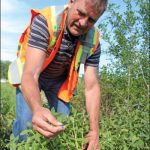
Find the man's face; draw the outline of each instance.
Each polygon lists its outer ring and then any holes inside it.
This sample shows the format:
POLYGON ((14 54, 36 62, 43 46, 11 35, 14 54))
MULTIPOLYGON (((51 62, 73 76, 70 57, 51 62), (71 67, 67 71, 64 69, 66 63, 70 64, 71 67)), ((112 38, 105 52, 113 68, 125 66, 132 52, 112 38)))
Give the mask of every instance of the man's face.
POLYGON ((76 0, 75 2, 71 2, 70 0, 69 7, 69 8, 67 16, 66 24, 71 34, 75 36, 79 36, 84 34, 89 31, 100 16, 100 13, 95 11, 91 4, 91 1, 93 0, 76 0))

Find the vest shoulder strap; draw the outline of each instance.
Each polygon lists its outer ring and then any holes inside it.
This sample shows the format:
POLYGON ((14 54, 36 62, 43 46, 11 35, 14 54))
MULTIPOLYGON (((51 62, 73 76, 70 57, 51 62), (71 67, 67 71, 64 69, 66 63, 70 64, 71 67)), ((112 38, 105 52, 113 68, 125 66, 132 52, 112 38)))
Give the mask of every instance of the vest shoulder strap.
POLYGON ((98 45, 99 41, 99 36, 98 36, 99 34, 97 29, 93 27, 86 35, 81 41, 81 45, 83 45, 82 54, 80 60, 80 62, 81 64, 85 64, 87 57, 94 53, 98 45))

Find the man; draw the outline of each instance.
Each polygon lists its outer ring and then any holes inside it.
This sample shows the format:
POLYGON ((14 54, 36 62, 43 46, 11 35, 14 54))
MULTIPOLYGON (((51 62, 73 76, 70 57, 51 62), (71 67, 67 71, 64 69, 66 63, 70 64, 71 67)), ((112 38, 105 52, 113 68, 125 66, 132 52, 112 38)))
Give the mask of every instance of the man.
POLYGON ((53 33, 51 27, 53 22, 50 22, 47 14, 47 10, 40 13, 38 12, 33 12, 29 33, 28 46, 26 52, 25 63, 21 85, 22 93, 18 87, 16 97, 17 101, 16 108, 17 112, 16 119, 13 125, 13 133, 16 137, 23 130, 27 129, 27 122, 32 122, 33 129, 37 131, 47 138, 52 138, 66 129, 51 113, 50 110, 42 106, 40 94, 40 90, 44 91, 49 103, 50 108, 54 107, 57 112, 61 112, 63 116, 69 115, 70 111, 70 99, 77 82, 77 72, 79 68, 79 64, 78 59, 80 48, 90 47, 90 55, 86 57, 85 68, 85 73, 84 77, 85 83, 85 88, 86 106, 89 117, 90 130, 87 136, 88 146, 87 150, 99 149, 99 122, 100 100, 100 88, 97 77, 97 70, 99 62, 100 52, 100 45, 98 41, 99 37, 97 31, 93 27, 96 22, 105 10, 107 4, 107 0, 70 0, 64 14, 67 14, 62 16, 64 23, 64 25, 62 20, 60 27, 55 26, 60 32, 58 38, 51 37, 53 33), (82 40, 84 44, 82 45, 82 40), (56 39, 56 42, 53 41, 56 39))

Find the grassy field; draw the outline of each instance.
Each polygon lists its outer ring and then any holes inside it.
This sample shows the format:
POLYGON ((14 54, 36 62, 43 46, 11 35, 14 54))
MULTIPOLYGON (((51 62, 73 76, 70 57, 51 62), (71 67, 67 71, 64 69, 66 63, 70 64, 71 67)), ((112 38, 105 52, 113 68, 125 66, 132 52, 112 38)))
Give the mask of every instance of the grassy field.
MULTIPOLYGON (((0 130, 0 135, 1 148, 2 150, 6 149, 30 150, 28 149, 37 150, 80 150, 85 141, 84 137, 88 131, 88 120, 87 115, 84 108, 84 101, 81 106, 79 101, 76 100, 83 98, 83 91, 79 91, 79 95, 74 98, 72 111, 72 115, 68 118, 60 118, 59 114, 53 112, 55 116, 65 124, 68 126, 65 132, 61 134, 56 138, 52 140, 47 140, 43 137, 37 133, 31 130, 23 132, 29 134, 29 138, 26 142, 16 143, 17 138, 14 138, 11 134, 11 130, 12 122, 15 117, 15 90, 10 85, 6 84, 1 84, 1 112, 0 117, 1 121, 0 130)), ((102 150, 141 150, 149 150, 148 140, 149 142, 149 131, 148 108, 148 102, 142 99, 140 105, 134 105, 133 103, 127 104, 124 100, 124 103, 120 103, 116 101, 112 108, 111 113, 106 115, 103 108, 101 109, 100 122, 100 142, 102 150)))

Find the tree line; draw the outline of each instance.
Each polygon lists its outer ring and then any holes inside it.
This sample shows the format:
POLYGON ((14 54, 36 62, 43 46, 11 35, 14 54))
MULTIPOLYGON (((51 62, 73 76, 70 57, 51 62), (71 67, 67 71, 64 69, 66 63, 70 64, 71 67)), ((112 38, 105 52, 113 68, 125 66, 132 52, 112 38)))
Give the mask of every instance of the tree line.
POLYGON ((0 63, 0 78, 3 79, 7 79, 8 77, 7 78, 8 74, 7 76, 8 72, 8 67, 11 62, 9 61, 5 61, 1 60, 0 63))

